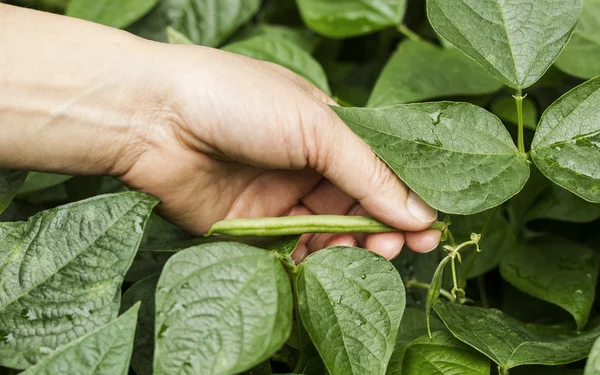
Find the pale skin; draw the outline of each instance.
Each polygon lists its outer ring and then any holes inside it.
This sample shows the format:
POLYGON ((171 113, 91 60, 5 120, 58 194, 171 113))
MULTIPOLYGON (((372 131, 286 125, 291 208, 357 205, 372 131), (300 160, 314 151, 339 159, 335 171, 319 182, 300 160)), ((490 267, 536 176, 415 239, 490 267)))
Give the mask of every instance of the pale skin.
POLYGON ((333 245, 360 246, 392 259, 405 246, 417 252, 427 252, 438 246, 441 232, 427 229, 437 218, 437 212, 407 188, 364 142, 350 131, 329 106, 336 103, 307 81, 283 67, 206 47, 170 45, 143 40, 125 32, 79 20, 0 4, 0 167, 73 174, 114 176, 132 188, 160 197, 159 213, 172 222, 196 234, 203 234, 217 221, 231 218, 318 214, 338 214, 372 216, 403 232, 370 234, 304 235, 293 256, 298 261, 311 252, 333 245))

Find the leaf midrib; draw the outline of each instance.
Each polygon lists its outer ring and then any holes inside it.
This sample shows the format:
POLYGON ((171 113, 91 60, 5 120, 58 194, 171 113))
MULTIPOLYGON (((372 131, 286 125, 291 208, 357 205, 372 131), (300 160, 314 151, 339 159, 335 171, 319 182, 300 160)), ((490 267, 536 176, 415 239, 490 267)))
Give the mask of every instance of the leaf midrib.
POLYGON ((348 120, 359 126, 384 135, 388 137, 392 137, 411 143, 417 144, 447 152, 459 154, 469 155, 484 156, 520 156, 517 149, 515 148, 514 152, 508 153, 478 153, 459 150, 454 150, 432 145, 424 142, 420 142, 417 140, 413 140, 383 131, 379 129, 373 128, 365 125, 354 120, 348 120))

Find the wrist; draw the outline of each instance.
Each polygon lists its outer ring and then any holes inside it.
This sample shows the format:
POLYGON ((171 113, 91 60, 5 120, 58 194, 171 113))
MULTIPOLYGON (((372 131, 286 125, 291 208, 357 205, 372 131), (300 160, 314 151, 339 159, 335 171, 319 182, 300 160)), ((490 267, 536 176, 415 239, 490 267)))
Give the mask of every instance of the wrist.
POLYGON ((0 139, 0 167, 46 171, 73 174, 103 174, 118 175, 124 172, 143 150, 148 136, 161 117, 160 105, 165 97, 165 89, 155 82, 147 67, 153 62, 149 57, 150 43, 124 32, 79 20, 17 8, 2 6, 11 11, 0 14, 0 43, 5 51, 0 69, 0 127, 3 135, 0 139), (46 32, 29 38, 17 35, 44 27, 46 32))

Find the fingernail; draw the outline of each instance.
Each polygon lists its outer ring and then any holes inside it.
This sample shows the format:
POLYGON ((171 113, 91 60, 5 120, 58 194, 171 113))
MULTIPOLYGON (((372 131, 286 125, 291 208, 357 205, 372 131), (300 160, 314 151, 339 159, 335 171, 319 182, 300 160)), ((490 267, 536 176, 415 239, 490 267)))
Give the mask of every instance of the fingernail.
POLYGON ((394 259, 399 256, 400 253, 402 249, 402 247, 400 247, 392 256, 387 259, 389 261, 393 260, 394 259))
POLYGON ((415 193, 413 191, 409 191, 407 202, 407 206, 408 210, 414 218, 423 223, 428 223, 436 220, 438 215, 437 210, 431 207, 420 197, 415 193))
POLYGON ((423 253, 427 253, 432 251, 436 249, 439 245, 440 244, 436 244, 435 246, 428 250, 424 251, 423 252, 423 253))

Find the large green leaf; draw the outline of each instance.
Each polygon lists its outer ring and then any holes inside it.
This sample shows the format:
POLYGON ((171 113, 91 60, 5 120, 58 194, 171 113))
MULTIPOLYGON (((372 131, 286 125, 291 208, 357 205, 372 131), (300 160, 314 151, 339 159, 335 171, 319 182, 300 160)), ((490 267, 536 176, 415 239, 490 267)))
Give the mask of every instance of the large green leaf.
POLYGON ((330 90, 325 73, 317 61, 307 52, 303 48, 292 42, 286 40, 280 37, 276 37, 265 35, 260 35, 251 38, 236 42, 223 47, 224 50, 257 59, 272 62, 285 67, 305 78, 326 93, 330 95, 330 90))
POLYGON ((543 174, 557 184, 591 202, 600 203, 600 143, 600 76, 583 84, 570 91, 550 106, 543 114, 532 144, 531 154, 534 162, 543 174))
POLYGON ((508 369, 519 365, 534 364, 555 365, 569 363, 586 357, 595 339, 600 333, 600 326, 586 332, 567 332, 564 328, 556 326, 546 326, 522 323, 495 309, 486 309, 456 304, 446 303, 439 301, 435 306, 435 310, 454 336, 473 347, 487 356, 503 368, 508 369))
POLYGON ((584 375, 600 375, 600 337, 594 344, 590 352, 586 363, 584 375))
POLYGON ((583 12, 570 40, 560 55, 556 62, 556 66, 565 72, 574 76, 587 79, 600 75, 600 0, 585 0, 583 6, 583 12))
POLYGON ((2 213, 16 195, 26 179, 27 175, 26 171, 13 170, 5 169, 0 169, 0 213, 2 213))
POLYGON ((404 289, 399 275, 393 266, 383 258, 366 250, 347 247, 333 247, 312 254, 301 265, 296 281, 296 290, 301 318, 314 344, 324 361, 327 369, 331 375, 370 374, 385 374, 387 364, 394 348, 397 333, 405 305, 404 289))
POLYGON ((524 185, 529 175, 529 169, 526 159, 519 153, 504 126, 496 117, 481 108, 467 103, 437 102, 399 105, 381 108, 352 108, 334 107, 336 112, 354 132, 367 142, 380 158, 388 164, 408 186, 433 207, 446 213, 471 214, 499 205, 517 193, 524 185))
POLYGON ((159 275, 157 274, 145 278, 134 284, 123 294, 121 308, 122 312, 127 310, 139 302, 141 302, 141 307, 138 314, 139 317, 135 331, 135 339, 131 359, 131 365, 137 374, 142 375, 153 375, 154 337, 155 311, 155 293, 159 275))
POLYGON ((399 25, 402 21, 406 8, 406 0, 296 0, 302 18, 307 26, 317 32, 326 36, 335 38, 356 36, 370 33, 388 27, 399 25))
POLYGON ((432 339, 425 335, 414 340, 407 345, 396 349, 388 367, 387 375, 446 375, 450 374, 471 375, 490 375, 490 362, 487 358, 455 338, 447 331, 433 332, 432 339))
POLYGON ((129 30, 134 33, 143 37, 163 42, 167 42, 167 28, 169 25, 196 44, 213 47, 219 46, 229 38, 237 29, 248 21, 259 9, 262 0, 159 0, 158 6, 144 18, 132 26, 129 30))
POLYGON ((567 42, 576 24, 582 9, 582 0, 427 0, 428 17, 435 31, 481 65, 497 78, 513 88, 527 88, 537 81, 552 64, 567 42))
POLYGON ((155 7, 159 0, 70 0, 65 13, 68 16, 79 18, 98 23, 117 28, 124 28, 130 25, 142 17, 154 7, 155 7))
POLYGON ((113 319, 118 313, 123 278, 132 261, 142 236, 145 224, 158 200, 142 193, 129 192, 117 194, 101 196, 42 212, 34 216, 27 222, 5 223, 0 224, 0 329, 5 340, 0 341, 0 362, 3 366, 22 369, 36 362, 51 350, 72 341, 113 319))
POLYGON ((290 282, 276 252, 271 252, 237 243, 212 243, 183 250, 169 259, 159 279, 156 296, 156 305, 154 374, 177 374, 185 372, 201 375, 233 374, 249 369, 266 359, 284 344, 291 331, 293 301, 290 282))
POLYGON ((526 220, 545 219, 550 219, 569 222, 582 223, 591 222, 600 218, 600 204, 596 203, 591 203, 564 189, 554 184, 550 184, 549 188, 542 194, 537 202, 527 213, 526 220))
POLYGON ((63 346, 21 374, 24 375, 126 375, 129 371, 129 362, 132 349, 139 305, 137 304, 115 320, 63 346))
POLYGON ((424 41, 415 41, 407 39, 400 44, 395 52, 386 64, 377 81, 367 104, 368 107, 379 107, 420 101, 447 96, 488 94, 500 89, 503 85, 478 65, 455 48, 443 49, 424 41))
POLYGON ((541 299, 558 305, 572 314, 579 328, 583 327, 587 321, 594 298, 598 264, 598 259, 594 252, 586 247, 574 242, 557 237, 540 237, 520 245, 503 255, 500 267, 500 271, 503 278, 522 291, 541 299))

